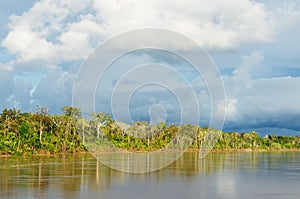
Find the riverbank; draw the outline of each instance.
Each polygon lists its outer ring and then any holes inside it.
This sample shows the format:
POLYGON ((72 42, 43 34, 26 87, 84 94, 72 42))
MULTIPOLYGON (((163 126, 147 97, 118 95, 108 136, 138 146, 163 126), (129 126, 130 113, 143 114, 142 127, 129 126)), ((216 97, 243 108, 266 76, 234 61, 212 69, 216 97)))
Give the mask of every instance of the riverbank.
POLYGON ((92 148, 99 151, 107 149, 112 150, 122 149, 131 152, 143 152, 156 151, 168 147, 171 151, 175 149, 189 146, 189 151, 197 150, 206 144, 210 142, 214 151, 225 152, 246 151, 284 151, 300 149, 300 136, 279 136, 271 134, 262 138, 257 132, 253 131, 248 133, 226 132, 208 127, 202 127, 198 125, 188 124, 177 125, 175 124, 168 124, 161 122, 155 125, 142 121, 137 121, 131 124, 114 121, 109 114, 101 113, 91 113, 91 117, 88 119, 81 117, 81 110, 74 107, 62 107, 63 114, 59 115, 51 115, 47 112, 47 108, 41 108, 33 113, 23 113, 19 110, 13 109, 4 109, 0 116, 0 154, 17 156, 39 154, 66 154, 86 151, 92 148))
POLYGON ((253 149, 255 150, 249 149, 230 149, 216 150, 212 150, 212 152, 223 152, 221 153, 229 152, 227 153, 234 152, 300 152, 300 149, 296 148, 298 149, 253 149))
MULTIPOLYGON (((218 150, 214 149, 208 152, 209 153, 266 153, 285 152, 300 152, 300 149, 254 149, 256 150, 248 149, 228 149, 218 150)), ((0 158, 17 157, 28 157, 35 156, 33 157, 44 156, 61 156, 78 155, 91 154, 92 156, 92 153, 88 151, 83 151, 81 152, 77 152, 69 153, 71 152, 65 153, 56 153, 44 152, 33 154, 29 154, 13 155, 9 154, 3 155, 0 154, 0 158)), ((200 151, 196 149, 189 149, 184 152, 186 153, 197 153, 200 151)), ((154 151, 132 151, 131 149, 130 153, 147 153, 156 152, 154 151)), ((102 151, 98 153, 104 153, 102 154, 109 153, 123 153, 120 151, 102 151)), ((170 153, 174 152, 178 152, 174 150, 170 150, 170 153)), ((125 150, 122 152, 126 152, 125 150)))

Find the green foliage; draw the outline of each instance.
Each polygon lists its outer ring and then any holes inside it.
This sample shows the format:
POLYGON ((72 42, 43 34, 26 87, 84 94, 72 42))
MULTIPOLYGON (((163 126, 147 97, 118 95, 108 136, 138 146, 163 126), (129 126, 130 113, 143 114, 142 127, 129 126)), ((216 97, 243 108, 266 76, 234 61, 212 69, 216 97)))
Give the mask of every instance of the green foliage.
POLYGON ((62 110, 63 112, 66 116, 78 118, 81 117, 81 113, 82 114, 80 109, 75 107, 69 106, 66 106, 62 107, 62 110))
POLYGON ((15 155, 45 153, 73 153, 83 151, 90 147, 105 148, 109 146, 135 151, 148 151, 157 150, 180 143, 187 148, 189 143, 191 149, 212 149, 207 144, 213 140, 217 140, 212 147, 216 150, 260 150, 300 149, 300 138, 297 136, 279 136, 272 134, 261 138, 257 132, 243 133, 232 132, 228 133, 219 131, 208 127, 201 128, 194 125, 167 125, 163 122, 159 123, 155 126, 143 121, 138 121, 131 125, 121 122, 114 121, 108 114, 102 113, 91 113, 90 119, 81 118, 81 109, 67 106, 62 108, 63 114, 51 116, 46 107, 39 108, 33 113, 23 113, 19 110, 13 109, 4 109, 0 116, 0 154, 4 155, 8 154, 15 155))
POLYGON ((73 108, 71 112, 73 114, 69 116, 50 116, 47 108, 43 107, 41 108, 37 107, 37 110, 33 113, 21 113, 20 110, 12 109, 4 109, 0 116, 0 155, 8 155, 6 154, 15 155, 27 154, 48 153, 56 153, 75 152, 84 151, 84 148, 82 144, 78 133, 75 127, 75 121, 72 116, 78 116, 78 109, 73 108))

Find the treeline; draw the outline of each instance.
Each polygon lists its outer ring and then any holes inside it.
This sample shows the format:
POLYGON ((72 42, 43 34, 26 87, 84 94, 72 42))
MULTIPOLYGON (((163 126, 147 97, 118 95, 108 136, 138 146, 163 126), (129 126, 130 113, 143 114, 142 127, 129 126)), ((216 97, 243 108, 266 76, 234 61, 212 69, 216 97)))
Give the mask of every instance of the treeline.
POLYGON ((203 128, 193 125, 187 125, 184 127, 177 125, 167 125, 162 122, 155 125, 151 125, 146 122, 139 121, 130 125, 120 122, 114 121, 108 114, 102 113, 91 113, 89 120, 81 117, 81 109, 74 107, 66 106, 62 108, 62 114, 56 115, 50 115, 47 107, 38 107, 34 113, 23 113, 19 110, 15 109, 4 109, 0 116, 0 155, 15 155, 45 153, 71 153, 82 152, 95 147, 99 148, 109 145, 118 148, 134 151, 148 151, 155 150, 189 140, 188 145, 189 149, 196 149, 203 148, 210 139, 216 139, 212 146, 216 150, 244 150, 248 149, 255 150, 261 150, 300 149, 300 138, 297 136, 285 136, 269 135, 265 137, 260 137, 258 133, 253 131, 249 133, 238 133, 236 132, 226 133, 205 127, 203 128))
POLYGON ((62 108, 63 114, 59 115, 50 115, 48 109, 45 107, 38 107, 34 113, 21 113, 21 111, 16 109, 4 109, 0 116, 0 154, 10 154, 15 155, 45 153, 56 153, 79 152, 85 150, 80 137, 76 129, 76 120, 81 116, 80 109, 72 107, 66 107, 62 108))

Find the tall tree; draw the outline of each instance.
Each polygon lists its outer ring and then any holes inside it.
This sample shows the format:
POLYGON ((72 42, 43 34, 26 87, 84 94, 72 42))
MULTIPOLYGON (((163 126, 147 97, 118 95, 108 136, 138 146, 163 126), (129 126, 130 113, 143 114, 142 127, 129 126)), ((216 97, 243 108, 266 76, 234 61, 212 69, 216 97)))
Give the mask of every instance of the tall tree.
POLYGON ((42 138, 43 134, 47 128, 51 129, 53 122, 52 124, 52 120, 49 114, 49 111, 47 107, 37 107, 35 113, 33 115, 34 120, 36 121, 38 126, 39 136, 40 144, 42 144, 42 138))
POLYGON ((70 106, 64 106, 63 108, 62 106, 62 111, 64 114, 64 115, 75 118, 76 119, 80 118, 82 114, 81 109, 76 107, 70 106))
POLYGON ((21 111, 14 108, 15 109, 4 109, 0 117, 1 128, 3 129, 4 135, 11 131, 15 133, 18 133, 18 129, 20 125, 21 111))

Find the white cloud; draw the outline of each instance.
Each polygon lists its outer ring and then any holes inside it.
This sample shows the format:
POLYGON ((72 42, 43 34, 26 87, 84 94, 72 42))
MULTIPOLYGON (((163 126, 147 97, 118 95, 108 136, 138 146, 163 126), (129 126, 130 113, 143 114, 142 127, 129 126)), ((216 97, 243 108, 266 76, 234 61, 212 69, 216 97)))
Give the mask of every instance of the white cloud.
POLYGON ((31 98, 30 93, 31 88, 32 90, 32 85, 30 82, 14 78, 14 71, 10 69, 8 71, 7 68, 10 68, 9 64, 6 68, 5 65, 1 63, 0 72, 0 109, 6 108, 10 108, 14 106, 23 110, 28 111, 30 107, 30 100, 31 98), (3 67, 4 69, 1 68, 3 67))
POLYGON ((33 98, 34 100, 33 104, 41 106, 45 106, 49 108, 49 110, 55 113, 60 111, 61 107, 67 105, 71 105, 72 93, 73 86, 76 76, 75 74, 71 74, 67 72, 62 71, 60 68, 55 68, 53 69, 48 71, 46 76, 41 79, 39 84, 36 90, 33 94, 33 98))
POLYGON ((274 23, 276 23, 276 29, 281 30, 281 31, 294 26, 295 24, 299 24, 300 20, 300 11, 299 9, 300 7, 290 3, 288 4, 284 4, 284 6, 283 7, 279 7, 275 9, 272 14, 273 15, 272 18, 274 19, 274 23))
POLYGON ((13 52, 17 54, 22 61, 26 61, 35 60, 45 59, 47 60, 55 58, 55 47, 53 43, 49 42, 44 39, 38 35, 41 33, 34 32, 32 31, 30 26, 26 24, 21 24, 16 26, 11 30, 2 44, 8 49, 13 52))
POLYGON ((238 115, 237 106, 237 100, 235 99, 225 99, 225 101, 223 101, 220 103, 219 103, 217 108, 221 110, 224 109, 225 109, 226 116, 226 120, 229 121, 234 120, 238 117, 237 113, 238 115))
POLYGON ((233 76, 229 79, 233 82, 230 84, 235 88, 233 92, 241 92, 246 88, 251 88, 252 86, 252 76, 253 74, 257 74, 261 68, 261 63, 264 59, 263 54, 262 52, 254 52, 249 55, 245 56, 242 56, 241 61, 241 65, 235 68, 234 72, 233 70, 233 76))
POLYGON ((83 13, 88 6, 90 2, 81 0, 69 1, 63 1, 55 0, 56 1, 45 0, 36 2, 31 9, 19 16, 13 15, 10 18, 10 30, 7 36, 2 42, 2 46, 18 56, 19 60, 26 62, 36 60, 41 60, 53 63, 57 63, 63 61, 82 59, 82 54, 79 58, 77 53, 76 55, 76 49, 81 49, 85 50, 85 56, 91 49, 87 48, 89 40, 85 38, 87 34, 95 32, 90 26, 85 29, 83 27, 86 23, 84 17, 80 17, 80 13, 83 13), (82 26, 82 31, 79 31, 74 27, 76 23, 82 26), (71 37, 68 39, 65 37, 71 37))
POLYGON ((262 4, 244 0, 229 0, 225 5, 221 0, 211 1, 204 0, 200 1, 192 0, 182 2, 181 0, 170 0, 162 1, 158 0, 150 1, 126 0, 122 1, 114 0, 108 2, 103 0, 89 1, 78 0, 74 1, 57 1, 44 0, 36 2, 32 8, 20 16, 13 15, 10 19, 10 30, 6 38, 3 40, 2 45, 10 51, 18 56, 22 61, 41 60, 45 60, 49 62, 78 60, 84 58, 97 43, 102 40, 118 33, 138 28, 147 27, 165 28, 180 32, 190 37, 206 47, 210 49, 230 49, 235 48, 244 43, 255 42, 264 42, 269 41, 273 38, 274 30, 271 15, 262 4))
POLYGON ((277 120, 278 125, 284 123, 286 128, 300 128, 300 124, 289 123, 299 117, 300 107, 299 101, 300 95, 299 91, 300 77, 255 78, 251 77, 251 75, 262 67, 263 55, 256 52, 242 58, 241 65, 237 68, 232 77, 223 77, 226 89, 226 93, 228 98, 226 109, 227 113, 226 121, 234 126, 245 125, 253 126, 268 125, 276 125, 277 120))
MULTIPOLYGON (((62 66, 64 62, 72 63, 83 60, 94 47, 101 41, 121 32, 146 27, 150 27, 170 29, 182 33, 201 44, 206 48, 213 51, 226 52, 230 50, 237 50, 245 44, 262 43, 272 41, 280 31, 294 32, 289 29, 300 22, 300 12, 298 7, 289 5, 272 11, 267 10, 263 4, 248 0, 230 0, 226 1, 216 0, 212 1, 208 0, 163 0, 144 1, 134 0, 113 0, 109 1, 101 0, 75 0, 71 1, 51 0, 42 0, 36 2, 33 7, 19 16, 14 15, 10 17, 9 31, 6 37, 2 40, 1 45, 17 57, 13 64, 0 64, 0 98, 2 106, 11 105, 8 99, 19 101, 24 107, 28 107, 31 100, 42 106, 47 106, 52 110, 60 109, 62 105, 70 104, 73 84, 76 75, 68 72, 62 66), (32 85, 29 81, 14 80, 14 74, 20 74, 25 71, 34 71, 47 74, 41 80, 34 93, 30 96, 32 85)), ((228 100, 219 107, 227 109, 227 121, 233 125, 248 124, 258 125, 268 121, 286 120, 296 116, 300 112, 299 99, 299 92, 300 78, 296 77, 266 78, 259 78, 255 77, 263 67, 264 53, 259 51, 242 57, 240 66, 236 67, 231 77, 224 77, 228 100)), ((209 93, 206 89, 204 82, 195 80, 191 83, 200 103, 201 118, 209 118, 212 104, 209 93)), ((111 71, 107 79, 108 84, 106 89, 110 89, 118 79, 129 68, 125 66, 114 71, 111 71)), ((141 55, 124 61, 129 65, 154 62, 150 56, 141 55)), ((175 81, 171 83, 181 95, 185 95, 186 88, 183 83, 175 81)), ((165 105, 167 110, 172 110, 171 104, 163 99, 159 99, 161 104, 165 105)), ((156 72, 157 78, 169 78, 156 72)), ((140 100, 136 105, 141 107, 145 101, 140 100)), ((102 94, 109 96, 109 92, 103 90, 102 94)), ((186 95, 187 104, 189 104, 190 96, 186 95)), ((287 38, 293 46, 294 39, 287 38)), ((291 50, 287 49, 286 54, 291 54, 291 50)), ((110 103, 103 103, 109 107, 110 103)), ((222 102, 213 102, 218 105, 222 102)), ((296 50, 293 55, 298 55, 296 50)), ((172 114, 177 114, 175 109, 172 114)), ((214 76, 210 78, 219 78, 214 76)))
POLYGON ((175 0, 159 1, 159 0, 144 2, 136 0, 121 1, 113 0, 108 4, 103 0, 95 1, 95 6, 99 16, 103 20, 105 24, 106 31, 113 34, 141 27, 153 27, 166 28, 183 33, 202 44, 207 48, 226 49, 235 47, 245 42, 264 42, 272 39, 273 33, 273 25, 269 14, 265 9, 263 4, 242 0, 230 0, 225 4, 221 1, 198 1, 194 0, 186 1, 175 0))
POLYGON ((66 27, 66 31, 62 32, 60 36, 57 38, 63 45, 59 46, 57 50, 61 52, 61 60, 67 59, 68 60, 81 60, 86 57, 95 45, 100 41, 99 37, 103 31, 99 25, 93 20, 93 16, 89 15, 83 17, 79 22, 69 23, 66 27))
POLYGON ((251 79, 251 75, 256 73, 259 71, 261 67, 261 63, 264 59, 263 53, 261 52, 252 52, 250 55, 242 56, 241 61, 241 66, 236 68, 233 72, 233 74, 235 79, 239 79, 245 81, 247 81, 250 77, 251 79))

